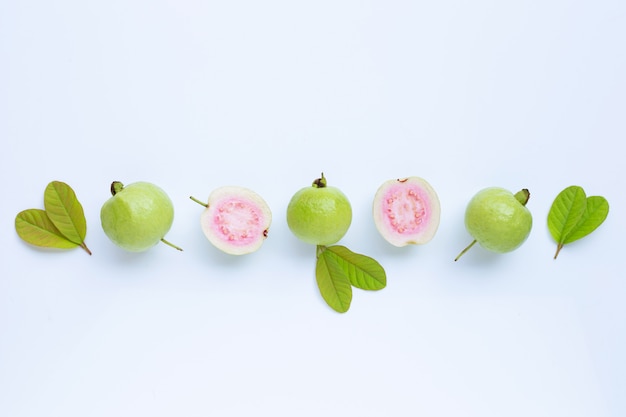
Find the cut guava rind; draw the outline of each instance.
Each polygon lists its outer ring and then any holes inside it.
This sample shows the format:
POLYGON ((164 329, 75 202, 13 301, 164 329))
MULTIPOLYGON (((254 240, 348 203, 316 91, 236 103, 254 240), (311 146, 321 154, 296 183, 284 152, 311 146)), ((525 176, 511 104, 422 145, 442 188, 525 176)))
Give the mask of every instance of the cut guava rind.
POLYGON ((271 210, 263 198, 255 192, 244 187, 236 186, 223 186, 212 191, 208 199, 207 207, 201 215, 201 227, 207 239, 216 247, 226 253, 234 255, 242 255, 257 251, 262 245, 267 237, 272 218, 271 210))
POLYGON ((379 187, 375 195, 373 205, 373 216, 376 227, 383 238, 391 244, 398 247, 406 246, 411 244, 420 245, 431 241, 437 232, 440 221, 440 202, 437 194, 432 186, 427 181, 420 177, 413 176, 407 178, 388 180, 379 187))

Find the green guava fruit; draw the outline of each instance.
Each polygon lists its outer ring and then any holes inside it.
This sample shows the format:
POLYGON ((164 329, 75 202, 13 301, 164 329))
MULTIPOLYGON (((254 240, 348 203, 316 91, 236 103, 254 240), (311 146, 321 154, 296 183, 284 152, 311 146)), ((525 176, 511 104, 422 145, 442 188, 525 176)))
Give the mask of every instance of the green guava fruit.
POLYGON ((347 197, 336 187, 329 186, 322 172, 321 178, 315 180, 311 187, 306 187, 296 192, 289 202, 287 210, 287 219, 288 227, 296 237, 305 242, 316 245, 331 245, 340 240, 346 233, 352 221, 352 212, 351 205, 347 197))
POLYGON ((145 251, 161 241, 181 251, 178 247, 166 241, 164 237, 171 227, 174 217, 174 210, 172 202, 166 193, 156 185, 146 182, 138 182, 125 186, 120 181, 112 182, 111 189, 112 196, 104 203, 101 209, 101 222, 103 230, 110 240, 118 246, 128 251, 137 252, 145 251))
POLYGON ((192 197, 193 200, 206 207, 200 218, 202 230, 209 241, 216 247, 226 253, 234 255, 241 255, 254 252, 260 248, 267 237, 272 218, 270 208, 262 197, 253 191, 243 187, 235 186, 223 186, 212 191, 206 204, 192 197))
POLYGON ((394 246, 401 247, 410 244, 423 244, 429 242, 435 235, 440 222, 440 204, 437 194, 430 184, 422 178, 413 176, 406 178, 386 181, 380 186, 375 195, 373 203, 373 216, 376 227, 382 237, 394 246))
POLYGON ((528 190, 524 189, 515 194, 505 189, 497 187, 489 187, 478 192, 468 203, 465 214, 465 225, 467 230, 475 240, 457 256, 456 261, 477 242, 484 248, 494 252, 501 253, 511 252, 523 244, 529 235, 532 227, 532 216, 526 205, 530 195, 528 190))

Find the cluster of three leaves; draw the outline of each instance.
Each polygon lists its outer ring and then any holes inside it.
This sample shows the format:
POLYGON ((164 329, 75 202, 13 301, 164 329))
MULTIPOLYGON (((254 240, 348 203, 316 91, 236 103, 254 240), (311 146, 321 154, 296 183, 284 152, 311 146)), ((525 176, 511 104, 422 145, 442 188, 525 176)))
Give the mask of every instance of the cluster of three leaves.
POLYGON ((331 246, 318 245, 317 249, 316 278, 320 293, 328 305, 336 311, 342 313, 348 311, 352 298, 352 287, 368 290, 380 290, 386 286, 386 274, 382 266, 372 258, 353 252, 347 248, 339 245, 331 246))
POLYGON ((48 184, 44 192, 44 204, 45 210, 39 209, 29 209, 19 212, 15 220, 15 227, 18 234, 24 241, 37 246, 64 249, 71 249, 79 246, 91 255, 90 251, 84 241, 87 228, 83 208, 71 187, 65 183, 58 181, 53 181, 48 184))

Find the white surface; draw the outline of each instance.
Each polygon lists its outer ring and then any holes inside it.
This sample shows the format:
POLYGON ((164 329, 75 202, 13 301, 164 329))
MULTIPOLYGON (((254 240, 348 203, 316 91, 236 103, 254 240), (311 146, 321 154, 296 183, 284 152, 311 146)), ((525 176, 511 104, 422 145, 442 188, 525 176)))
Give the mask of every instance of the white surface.
POLYGON ((0 169, 2 174, 0 313, 0 416, 343 416, 626 416, 624 234, 625 230, 623 149, 626 107, 626 5, 623 1, 429 2, 395 1, 104 1, 0 1, 0 169), (322 172, 353 201, 354 221, 342 244, 378 259, 388 272, 388 288, 374 294, 355 290, 351 310, 343 316, 331 311, 320 297, 314 281, 314 248, 297 241, 287 229, 284 214, 290 196, 322 172), (182 254, 161 244, 146 254, 125 254, 109 242, 99 226, 99 211, 112 181, 152 181, 167 190, 176 205, 176 220, 167 238, 186 249, 182 254), (200 207, 189 200, 189 194, 204 199, 214 187, 230 184, 250 187, 266 198, 275 215, 269 238, 259 252, 239 259, 216 252, 199 229, 200 207), (441 226, 434 240, 426 246, 396 249, 382 241, 371 222, 371 200, 380 182, 409 175, 424 176, 438 191, 442 205, 441 226), (463 226, 464 205, 477 190, 490 185, 530 189, 535 226, 526 244, 509 255, 492 255, 476 247, 457 263, 451 261, 470 240, 463 226), (12 223, 19 210, 42 206, 42 192, 50 180, 64 180, 74 188, 86 211, 91 258, 80 250, 58 253, 37 250, 19 241, 12 223), (589 194, 605 195, 612 206, 608 219, 594 234, 562 250, 557 262, 544 219, 557 192, 572 184, 582 185, 589 194))

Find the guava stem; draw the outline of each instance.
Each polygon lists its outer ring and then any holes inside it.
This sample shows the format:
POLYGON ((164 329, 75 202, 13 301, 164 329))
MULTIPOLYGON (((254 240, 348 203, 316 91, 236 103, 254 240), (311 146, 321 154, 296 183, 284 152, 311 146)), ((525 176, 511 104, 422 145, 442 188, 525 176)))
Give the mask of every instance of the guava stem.
POLYGON ((122 182, 118 181, 113 181, 110 187, 111 194, 114 196, 124 188, 124 186, 122 182))
POLYGON ((321 178, 316 179, 312 184, 313 187, 318 188, 323 188, 327 186, 327 181, 325 177, 323 171, 321 174, 321 178))
POLYGON ((320 258, 319 257, 326 249, 327 248, 323 245, 317 245, 316 250, 316 258, 320 258))
POLYGON ((204 203, 201 201, 192 196, 190 196, 190 199, 195 202, 205 207, 208 207, 208 204, 204 203))
POLYGON ((530 193, 528 189, 524 188, 518 192, 514 195, 517 200, 525 207, 530 197, 530 193))
POLYGON ((163 238, 162 237, 161 241, 166 244, 174 248, 179 251, 183 251, 183 249, 177 246, 163 238))
POLYGON ((89 255, 92 255, 92 253, 89 248, 88 248, 84 242, 79 245, 79 246, 85 250, 89 255))
POLYGON ((560 243, 557 245, 557 249, 553 259, 555 259, 556 260, 559 254, 561 249, 562 249, 564 245, 560 243))
POLYGON ((473 240, 466 248, 462 250, 460 254, 454 259, 455 262, 471 248, 477 241, 478 240, 473 240))

